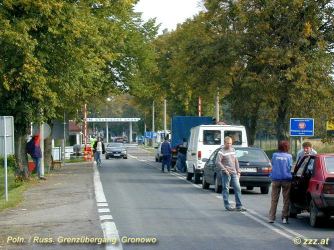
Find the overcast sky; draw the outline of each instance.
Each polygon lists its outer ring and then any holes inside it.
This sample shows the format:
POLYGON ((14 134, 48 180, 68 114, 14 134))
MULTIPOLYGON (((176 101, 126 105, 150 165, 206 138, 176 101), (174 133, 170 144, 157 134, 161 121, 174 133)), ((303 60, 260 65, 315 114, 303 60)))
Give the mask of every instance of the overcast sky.
POLYGON ((157 23, 162 23, 159 30, 161 34, 163 29, 167 28, 169 30, 175 29, 177 24, 185 21, 186 19, 191 17, 198 13, 201 9, 201 0, 140 0, 138 4, 135 7, 135 11, 144 13, 141 15, 145 21, 151 18, 157 17, 157 23))

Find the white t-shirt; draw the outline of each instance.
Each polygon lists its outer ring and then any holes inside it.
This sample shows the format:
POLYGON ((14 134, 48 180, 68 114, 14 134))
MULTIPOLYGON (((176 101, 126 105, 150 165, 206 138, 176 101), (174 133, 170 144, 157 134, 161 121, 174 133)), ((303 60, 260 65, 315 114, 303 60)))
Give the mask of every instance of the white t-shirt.
POLYGON ((97 151, 102 152, 102 142, 98 141, 100 142, 97 142, 96 152, 97 151))

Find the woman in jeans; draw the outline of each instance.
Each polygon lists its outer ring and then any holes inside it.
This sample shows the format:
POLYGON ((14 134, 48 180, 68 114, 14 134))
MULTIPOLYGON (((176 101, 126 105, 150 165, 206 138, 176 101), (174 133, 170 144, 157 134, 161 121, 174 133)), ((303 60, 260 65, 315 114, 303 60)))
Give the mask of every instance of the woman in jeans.
POLYGON ((276 216, 277 205, 279 200, 281 190, 282 188, 283 200, 282 221, 284 224, 288 224, 289 206, 289 196, 290 192, 292 175, 291 176, 292 159, 292 155, 288 153, 289 147, 289 141, 280 141, 278 147, 278 152, 274 153, 272 157, 272 171, 271 175, 272 183, 271 206, 269 213, 269 223, 274 223, 276 216))

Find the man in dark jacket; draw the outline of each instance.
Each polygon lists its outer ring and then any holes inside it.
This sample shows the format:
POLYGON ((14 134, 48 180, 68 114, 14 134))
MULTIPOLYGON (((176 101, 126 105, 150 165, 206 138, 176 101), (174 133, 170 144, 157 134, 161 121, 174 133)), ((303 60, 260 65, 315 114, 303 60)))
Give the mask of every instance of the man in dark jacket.
POLYGON ((161 171, 164 172, 164 166, 167 165, 167 169, 169 173, 170 171, 171 159, 172 149, 171 151, 171 146, 168 140, 168 137, 165 137, 165 141, 162 143, 161 148, 161 153, 163 157, 162 162, 162 167, 161 171))
POLYGON ((38 176, 38 178, 44 180, 46 179, 41 172, 41 164, 42 154, 40 146, 40 135, 36 134, 38 135, 34 135, 31 140, 27 143, 26 147, 26 151, 32 158, 35 164, 36 172, 38 176))

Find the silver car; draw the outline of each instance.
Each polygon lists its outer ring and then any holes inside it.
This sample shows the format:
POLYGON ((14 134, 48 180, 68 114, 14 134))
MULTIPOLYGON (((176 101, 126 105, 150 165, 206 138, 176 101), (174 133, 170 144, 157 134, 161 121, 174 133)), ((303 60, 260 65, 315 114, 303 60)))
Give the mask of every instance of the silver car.
POLYGON ((120 158, 127 159, 127 150, 123 143, 110 143, 106 145, 105 159, 114 158, 120 158))

